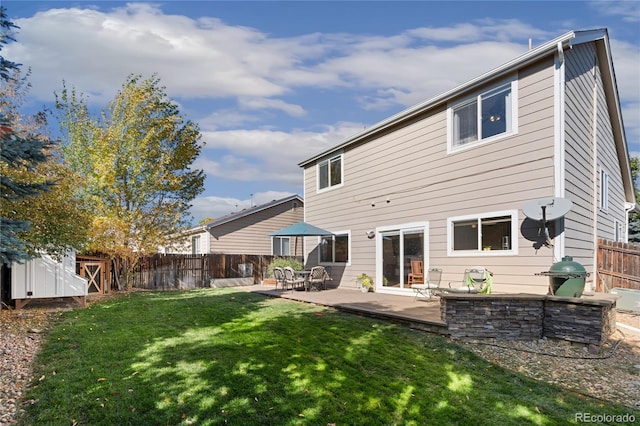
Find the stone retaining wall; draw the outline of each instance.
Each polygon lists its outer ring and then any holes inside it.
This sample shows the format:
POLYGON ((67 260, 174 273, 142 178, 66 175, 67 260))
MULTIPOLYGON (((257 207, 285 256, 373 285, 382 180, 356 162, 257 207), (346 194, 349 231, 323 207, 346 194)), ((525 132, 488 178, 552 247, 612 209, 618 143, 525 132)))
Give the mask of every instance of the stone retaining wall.
POLYGON ((607 337, 614 333, 616 328, 615 301, 599 299, 593 300, 578 298, 567 299, 553 296, 548 296, 545 303, 544 330, 544 336, 589 344, 601 345, 607 337))
POLYGON ((449 335, 455 339, 494 338, 508 340, 534 340, 547 337, 601 346, 615 330, 615 299, 599 299, 569 298, 524 294, 487 295, 473 294, 444 294, 441 298, 441 318, 447 323, 449 335))

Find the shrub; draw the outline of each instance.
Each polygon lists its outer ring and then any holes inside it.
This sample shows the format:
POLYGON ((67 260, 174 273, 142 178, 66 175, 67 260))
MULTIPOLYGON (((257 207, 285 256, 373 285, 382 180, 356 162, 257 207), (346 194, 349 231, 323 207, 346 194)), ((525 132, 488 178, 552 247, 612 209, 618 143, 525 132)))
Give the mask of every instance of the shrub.
POLYGON ((284 268, 285 267, 291 267, 295 270, 303 270, 304 266, 301 261, 295 258, 276 258, 268 265, 268 277, 272 278, 274 277, 273 270, 276 267, 284 268))

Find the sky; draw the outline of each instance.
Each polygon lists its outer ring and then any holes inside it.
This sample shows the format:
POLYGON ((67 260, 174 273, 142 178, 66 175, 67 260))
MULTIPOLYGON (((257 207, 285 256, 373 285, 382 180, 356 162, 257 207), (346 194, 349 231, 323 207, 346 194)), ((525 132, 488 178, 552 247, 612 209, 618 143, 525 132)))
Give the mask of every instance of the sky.
POLYGON ((303 195, 303 172, 298 163, 403 110, 452 89, 528 51, 530 40, 534 48, 571 30, 608 28, 629 153, 640 158, 640 1, 630 1, 279 1, 161 1, 153 2, 0 0, 10 20, 19 26, 14 42, 2 48, 2 56, 31 69, 31 88, 24 108, 36 110, 51 106, 64 84, 86 94, 88 103, 99 111, 105 108, 130 75, 156 76, 185 117, 199 125, 205 146, 193 166, 206 171, 205 191, 192 202, 193 224, 205 218, 214 218, 293 194, 303 195))

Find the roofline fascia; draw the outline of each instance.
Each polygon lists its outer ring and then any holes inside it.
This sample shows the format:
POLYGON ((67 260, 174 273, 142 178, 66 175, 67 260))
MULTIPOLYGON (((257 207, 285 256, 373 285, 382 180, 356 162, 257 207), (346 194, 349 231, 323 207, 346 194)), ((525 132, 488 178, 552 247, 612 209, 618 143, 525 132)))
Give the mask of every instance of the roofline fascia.
POLYGON ((504 64, 442 94, 400 112, 386 119, 351 137, 339 144, 327 150, 321 152, 299 163, 298 166, 303 167, 337 151, 341 150, 370 136, 417 115, 464 92, 469 91, 491 80, 499 78, 531 63, 549 54, 555 53, 559 42, 564 47, 573 45, 576 38, 581 43, 606 37, 606 30, 601 29, 582 31, 572 31, 564 34, 535 48, 504 64))
MULTIPOLYGON (((231 217, 226 220, 214 224, 210 224, 204 225, 206 231, 216 227, 233 221, 243 217, 249 216, 256 213, 275 206, 297 199, 303 203, 305 202, 300 195, 296 194, 276 201, 280 201, 276 204, 273 204, 269 206, 265 206, 270 203, 265 203, 265 205, 263 208, 257 209, 244 215, 238 215, 242 212, 237 212, 238 214, 237 216, 231 217)), ((212 222, 216 222, 214 219, 212 222)))

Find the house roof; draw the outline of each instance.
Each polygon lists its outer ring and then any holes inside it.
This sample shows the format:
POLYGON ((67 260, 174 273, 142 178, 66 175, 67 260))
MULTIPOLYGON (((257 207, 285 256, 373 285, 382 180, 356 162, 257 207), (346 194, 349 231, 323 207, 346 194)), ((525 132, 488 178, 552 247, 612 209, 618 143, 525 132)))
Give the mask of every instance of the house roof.
POLYGON ((631 172, 629 162, 629 157, 612 60, 610 50, 608 34, 607 29, 596 29, 581 31, 572 31, 543 44, 504 64, 463 84, 426 101, 404 110, 388 118, 373 125, 338 144, 299 163, 299 167, 305 167, 324 157, 342 150, 350 146, 361 142, 365 139, 415 117, 458 96, 492 80, 496 80, 516 70, 550 55, 560 54, 574 45, 590 42, 596 42, 599 62, 601 66, 606 95, 610 98, 609 108, 616 147, 618 151, 627 200, 635 204, 635 195, 633 189, 631 172))
POLYGON ((203 228, 207 230, 245 217, 270 208, 281 204, 296 200, 303 204, 303 199, 298 195, 293 195, 288 197, 273 201, 236 212, 230 214, 213 220, 204 224, 203 228))

